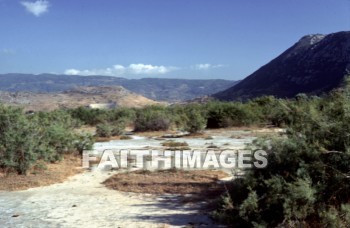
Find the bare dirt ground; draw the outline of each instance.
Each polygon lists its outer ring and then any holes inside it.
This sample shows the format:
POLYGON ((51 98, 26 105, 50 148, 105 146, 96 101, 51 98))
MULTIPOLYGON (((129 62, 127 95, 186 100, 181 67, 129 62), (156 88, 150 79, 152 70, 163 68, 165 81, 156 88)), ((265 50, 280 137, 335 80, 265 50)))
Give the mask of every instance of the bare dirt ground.
MULTIPOLYGON (((179 195, 194 194, 207 195, 211 193, 215 194, 219 191, 224 190, 224 186, 219 183, 220 179, 228 177, 228 174, 219 170, 194 170, 190 171, 170 169, 171 170, 161 170, 152 172, 143 170, 138 171, 121 173, 115 175, 103 182, 108 188, 120 191, 127 192, 158 194, 181 194, 179 195)), ((204 196, 202 200, 206 200, 204 196)))
POLYGON ((49 164, 42 162, 40 162, 28 172, 26 176, 14 174, 15 173, 6 174, 0 171, 0 191, 3 190, 9 191, 18 190, 24 190, 30 188, 50 185, 55 183, 59 183, 65 181, 68 177, 82 172, 81 165, 81 156, 75 155, 64 155, 63 161, 49 164))
POLYGON ((63 183, 56 184, 49 186, 29 189, 29 190, 13 192, 0 192, 0 221, 1 227, 33 227, 37 228, 46 227, 135 227, 221 227, 213 222, 208 216, 199 212, 201 204, 182 204, 177 195, 164 195, 158 196, 146 194, 127 193, 108 189, 101 183, 116 173, 95 171, 96 172, 85 172, 72 177, 63 183))
MULTIPOLYGON (((8 192, 0 190, 0 227, 33 227, 37 228, 44 227, 89 227, 168 227, 222 227, 214 222, 205 214, 201 212, 204 205, 201 201, 184 203, 181 196, 169 193, 175 193, 167 190, 167 184, 163 185, 162 194, 154 195, 155 194, 133 193, 113 190, 106 187, 103 182, 122 171, 105 172, 97 171, 92 172, 86 171, 76 175, 61 183, 19 191, 8 192)), ((244 135, 243 138, 250 137, 252 133, 264 134, 279 133, 281 129, 256 129, 252 130, 246 129, 209 130, 204 133, 205 137, 212 136, 210 140, 203 138, 191 139, 181 138, 180 142, 187 140, 192 149, 200 142, 206 146, 209 140, 219 145, 229 140, 232 147, 243 147, 245 140, 235 139, 236 135, 244 135)), ((142 147, 144 142, 160 145, 160 141, 140 137, 123 143, 142 147)), ((107 147, 122 142, 117 140, 111 143, 101 144, 107 147)), ((179 178, 179 183, 172 183, 175 191, 177 184, 182 185, 183 178, 179 178)), ((208 183, 221 177, 220 175, 207 179, 208 183)), ((153 190, 157 189, 157 185, 149 186, 153 190)), ((147 137, 159 137, 159 135, 153 134, 147 137)), ((130 177, 123 175, 125 180, 130 177)), ((159 179, 166 180, 166 176, 159 179)), ((159 186, 165 182, 158 182, 159 186)), ((204 177, 199 181, 204 181, 204 177)), ((153 181, 158 180, 153 177, 153 181)), ((137 187, 142 190, 142 186, 137 187)), ((140 181, 143 178, 139 176, 140 181)))

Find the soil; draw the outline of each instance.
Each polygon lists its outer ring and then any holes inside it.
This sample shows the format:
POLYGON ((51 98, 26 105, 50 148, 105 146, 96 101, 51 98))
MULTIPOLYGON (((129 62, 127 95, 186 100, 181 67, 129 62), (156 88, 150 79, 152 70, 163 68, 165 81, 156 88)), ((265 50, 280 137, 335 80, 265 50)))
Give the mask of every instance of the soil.
POLYGON ((83 171, 81 168, 81 156, 69 155, 65 155, 62 161, 55 163, 48 164, 43 162, 39 162, 40 165, 38 165, 29 171, 27 175, 19 175, 15 173, 6 174, 0 171, 0 191, 3 190, 9 191, 18 190, 23 190, 35 187, 44 186, 50 185, 56 183, 60 183, 67 179, 67 178, 83 171))
POLYGON ((120 191, 127 192, 158 194, 175 194, 184 195, 188 194, 209 195, 209 193, 214 193, 218 191, 224 190, 224 186, 218 182, 219 180, 229 176, 228 174, 222 171, 208 170, 198 170, 188 171, 171 169, 173 170, 146 171, 141 170, 132 172, 120 173, 115 175, 103 182, 108 188, 120 191))

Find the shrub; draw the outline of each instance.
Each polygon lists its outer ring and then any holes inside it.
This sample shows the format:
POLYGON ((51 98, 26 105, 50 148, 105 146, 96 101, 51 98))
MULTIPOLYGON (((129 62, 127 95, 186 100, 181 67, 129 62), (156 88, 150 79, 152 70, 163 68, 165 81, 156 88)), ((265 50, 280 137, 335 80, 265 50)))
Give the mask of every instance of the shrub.
POLYGON ((261 121, 261 115, 257 107, 251 103, 247 103, 245 104, 237 102, 232 103, 224 102, 212 102, 207 104, 207 128, 223 128, 235 126, 248 126, 254 124, 259 124, 261 121))
POLYGON ((93 146, 94 142, 93 136, 90 134, 83 134, 85 133, 76 135, 76 139, 74 143, 74 145, 76 149, 79 153, 81 155, 82 155, 84 150, 91 150, 93 146))
POLYGON ((119 108, 112 110, 111 111, 111 117, 110 121, 113 122, 117 122, 121 120, 123 120, 125 124, 127 124, 132 122, 135 120, 135 116, 136 114, 134 109, 128 108, 126 108, 122 107, 124 108, 119 108))
MULTIPOLYGON (((50 162, 61 160, 63 153, 70 153, 75 151, 79 148, 78 145, 82 145, 78 134, 73 132, 73 128, 78 126, 78 122, 71 118, 66 112, 61 110, 48 113, 40 112, 33 115, 25 115, 21 108, 5 107, 0 104, 0 167, 7 172, 15 171, 20 174, 26 174, 29 169, 39 160, 50 162)), ((89 139, 85 139, 84 145, 89 145, 89 139)))
POLYGON ((348 84, 342 91, 335 91, 323 99, 300 96, 295 100, 284 104, 289 104, 285 107, 289 112, 287 138, 272 139, 266 142, 260 140, 255 142, 255 147, 263 149, 268 152, 268 166, 264 169, 255 169, 247 171, 244 179, 234 181, 233 186, 229 190, 230 202, 222 201, 223 205, 216 213, 217 217, 222 219, 231 224, 249 227, 260 226, 273 227, 277 226, 292 227, 298 226, 303 227, 348 227, 350 215, 349 203, 350 199, 350 139, 349 135, 350 127, 350 85, 348 84))
POLYGON ((187 108, 186 113, 186 120, 184 130, 185 130, 191 133, 196 133, 205 129, 207 120, 206 119, 201 112, 199 107, 195 107, 191 106, 187 108))
POLYGON ((96 127, 96 135, 99 137, 107 137, 118 136, 122 134, 123 134, 125 128, 125 124, 124 120, 122 120, 112 123, 108 123, 98 124, 96 127))
POLYGON ((8 171, 15 171, 21 174, 26 174, 27 171, 31 166, 38 158, 38 155, 35 150, 38 144, 36 137, 34 126, 29 122, 23 113, 21 109, 9 107, 0 106, 0 167, 8 171))
POLYGON ((111 137, 112 135, 112 131, 113 129, 111 125, 107 124, 98 124, 96 127, 96 135, 100 137, 111 137))
POLYGON ((135 127, 134 131, 153 131, 168 130, 170 126, 171 122, 171 121, 167 114, 165 109, 161 107, 153 106, 149 107, 147 107, 141 110, 138 110, 136 114, 135 127))
POLYGON ((93 109, 86 107, 77 107, 79 108, 69 110, 70 115, 75 119, 79 120, 83 123, 88 125, 95 126, 95 125, 110 121, 111 117, 111 112, 110 110, 98 109, 93 109))

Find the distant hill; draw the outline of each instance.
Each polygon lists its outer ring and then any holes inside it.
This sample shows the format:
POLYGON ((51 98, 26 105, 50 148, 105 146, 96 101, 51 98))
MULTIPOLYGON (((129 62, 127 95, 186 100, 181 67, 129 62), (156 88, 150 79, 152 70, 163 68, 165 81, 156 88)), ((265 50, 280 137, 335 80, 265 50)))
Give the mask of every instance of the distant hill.
POLYGON ((236 85, 228 89, 213 95, 213 97, 223 100, 244 100, 264 95, 273 95, 277 97, 286 98, 293 97, 299 93, 316 94, 321 94, 339 86, 345 76, 350 70, 350 32, 339 32, 334 34, 324 35, 317 34, 315 35, 309 35, 302 38, 294 45, 269 63, 259 69, 236 85))
POLYGON ((43 74, 38 75, 28 74, 4 74, 0 76, 0 91, 16 92, 18 91, 37 92, 42 93, 61 92, 80 86, 122 86, 128 90, 137 93, 150 99, 162 101, 169 101, 171 102, 188 100, 203 96, 212 94, 226 89, 236 84, 238 82, 226 80, 198 80, 176 79, 151 78, 137 79, 127 79, 118 77, 96 76, 75 76, 65 75, 43 74))
POLYGON ((40 111, 49 111, 61 108, 74 108, 82 106, 88 106, 95 108, 118 107, 118 106, 125 107, 141 107, 147 105, 160 104, 160 103, 149 99, 129 91, 122 87, 118 86, 100 86, 98 87, 77 87, 68 91, 62 92, 43 93, 33 92, 0 92, 0 102, 11 105, 23 107, 25 110, 40 111))

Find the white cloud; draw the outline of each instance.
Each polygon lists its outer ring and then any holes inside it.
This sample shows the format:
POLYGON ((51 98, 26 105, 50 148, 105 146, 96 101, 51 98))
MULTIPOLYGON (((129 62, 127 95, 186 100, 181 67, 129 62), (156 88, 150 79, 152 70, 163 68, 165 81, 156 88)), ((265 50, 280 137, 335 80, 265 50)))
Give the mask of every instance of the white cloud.
POLYGON ((197 64, 193 67, 196 69, 201 70, 206 70, 210 68, 211 66, 211 64, 197 64))
POLYGON ((48 12, 48 9, 50 5, 48 1, 46 0, 38 0, 34 2, 24 1, 22 1, 21 4, 25 7, 27 11, 38 17, 44 13, 48 12))
POLYGON ((79 75, 80 71, 75 69, 69 69, 64 72, 64 73, 68 75, 79 75))
POLYGON ((225 66, 221 64, 214 65, 207 63, 204 64, 197 64, 193 66, 194 69, 199 70, 207 70, 215 68, 220 68, 225 66))
POLYGON ((130 64, 128 68, 131 74, 165 74, 172 70, 173 67, 157 66, 141 64, 130 64))
POLYGON ((110 67, 102 69, 82 70, 74 69, 67 69, 64 73, 68 75, 82 75, 86 76, 93 75, 114 76, 120 76, 126 74, 149 74, 147 75, 165 74, 178 68, 174 67, 160 66, 155 66, 148 64, 143 64, 139 63, 141 64, 131 64, 128 66, 119 65, 115 65, 112 67, 110 67))

